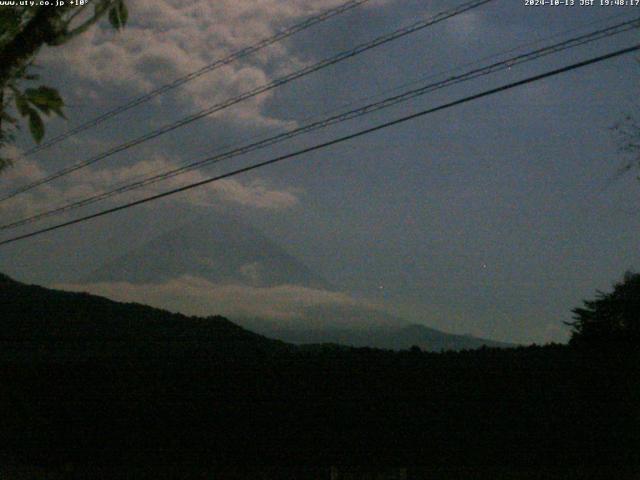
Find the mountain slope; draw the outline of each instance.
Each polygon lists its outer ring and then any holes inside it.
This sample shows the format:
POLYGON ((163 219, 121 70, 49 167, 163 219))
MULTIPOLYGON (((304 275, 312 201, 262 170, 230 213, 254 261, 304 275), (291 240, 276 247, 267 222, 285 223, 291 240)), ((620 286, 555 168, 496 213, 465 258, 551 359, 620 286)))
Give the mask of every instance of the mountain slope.
MULTIPOLYGON (((442 351, 475 349, 483 346, 501 348, 507 348, 515 345, 470 336, 450 334, 421 325, 408 323, 380 311, 375 311, 376 322, 364 323, 350 320, 353 312, 345 312, 334 307, 329 314, 329 309, 322 309, 326 315, 339 319, 341 314, 347 317, 340 322, 335 321, 331 324, 301 322, 297 325, 293 322, 282 323, 257 318, 249 319, 233 319, 250 330, 272 338, 295 344, 309 344, 332 343, 356 347, 366 347, 395 350, 404 350, 417 346, 426 351, 442 351)), ((363 308, 358 314, 362 316, 368 314, 363 308)))
POLYGON ((0 355, 7 356, 69 358, 113 356, 159 358, 175 355, 228 356, 252 356, 289 350, 287 344, 252 333, 219 316, 204 318, 186 316, 139 304, 114 302, 105 298, 85 293, 75 293, 49 289, 17 282, 4 275, 0 275, 0 343, 2 347, 0 355))
MULTIPOLYGON (((0 411, 2 468, 23 463, 55 468, 28 478, 168 478, 203 477, 193 467, 212 467, 206 478, 269 478, 258 472, 244 476, 235 474, 237 466, 300 466, 363 465, 367 467, 390 465, 424 466, 424 478, 432 478, 438 467, 462 466, 455 477, 443 470, 437 478, 469 478, 475 467, 496 466, 499 472, 477 478, 503 478, 519 465, 527 478, 583 478, 638 478, 611 474, 618 465, 637 467, 637 398, 628 381, 637 377, 638 352, 616 349, 615 355, 587 352, 560 345, 444 354, 322 347, 292 348, 248 332, 221 318, 192 318, 134 304, 123 304, 86 294, 62 292, 22 284, 0 275, 0 411), (535 474, 539 465, 562 468, 558 475, 535 474), (585 466, 595 459, 599 475, 585 476, 585 466), (231 466, 228 477, 214 471, 231 466), (103 344, 105 358, 96 356, 96 349, 103 344), (12 359, 10 348, 24 356, 12 359), (152 355, 154 362, 142 361, 152 355)), ((275 478, 324 478, 300 473, 275 478)))
POLYGON ((288 284, 327 289, 328 283, 254 228, 231 215, 221 212, 214 213, 180 225, 149 240, 126 254, 106 263, 81 280, 85 282, 102 282, 125 281, 133 283, 159 283, 186 274, 218 283, 237 283, 261 287, 288 284))
POLYGON ((461 335, 452 335, 409 322, 336 291, 330 284, 253 227, 234 216, 223 212, 196 216, 185 216, 189 220, 169 231, 157 235, 118 258, 109 261, 82 279, 79 284, 64 286, 73 289, 86 287, 99 294, 161 306, 173 310, 198 314, 222 313, 244 327, 274 339, 301 344, 318 343, 337 343, 354 346, 402 350, 415 345, 430 351, 473 349, 483 346, 508 346, 497 342, 461 335), (121 283, 131 284, 118 286, 119 291, 104 289, 105 285, 121 283), (194 284, 184 285, 186 276, 197 283, 198 294, 194 295, 194 284), (234 292, 222 292, 225 286, 237 287, 234 292), (283 287, 280 292, 268 291, 272 287, 283 287), (301 291, 298 287, 315 290, 311 292, 301 291), (127 295, 119 293, 124 289, 127 295), (253 311, 247 311, 250 304, 253 311))

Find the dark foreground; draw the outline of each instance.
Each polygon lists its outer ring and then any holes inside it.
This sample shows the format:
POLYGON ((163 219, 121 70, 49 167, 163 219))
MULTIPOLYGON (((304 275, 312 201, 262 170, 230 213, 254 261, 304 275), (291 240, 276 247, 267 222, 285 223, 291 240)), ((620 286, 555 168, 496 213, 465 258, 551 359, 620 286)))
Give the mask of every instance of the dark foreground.
POLYGON ((422 466, 435 473, 452 465, 486 471, 616 471, 638 465, 638 396, 637 355, 605 356, 558 347, 531 348, 517 350, 472 352, 452 354, 395 353, 367 350, 321 350, 233 360, 199 356, 143 360, 30 364, 4 363, 0 368, 2 383, 2 446, 7 462, 51 468, 71 465, 80 468, 110 469, 114 465, 140 469, 146 466, 221 469, 231 466, 271 465, 280 467, 305 465, 422 466))
POLYGON ((386 468, 406 468, 406 478, 554 479, 633 478, 640 463, 640 356, 634 348, 579 349, 555 346, 435 354, 416 351, 396 352, 328 346, 300 349, 251 334, 220 318, 197 319, 178 316, 141 306, 119 304, 87 295, 69 294, 0 281, 0 323, 2 327, 0 358, 0 478, 265 478, 330 479, 330 467, 358 466, 362 469, 336 478, 378 478, 386 468))
POLYGON ((630 468, 601 469, 587 468, 547 469, 534 468, 530 469, 462 467, 458 468, 419 467, 389 468, 327 467, 266 467, 214 469, 197 466, 167 466, 159 467, 149 466, 136 468, 128 467, 106 467, 68 464, 60 468, 29 466, 9 467, 3 466, 0 470, 3 479, 12 480, 40 479, 55 480, 80 479, 113 480, 138 479, 145 480, 194 479, 245 480, 337 480, 341 479, 394 480, 568 480, 576 479, 585 480, 634 480, 638 478, 637 472, 630 468))

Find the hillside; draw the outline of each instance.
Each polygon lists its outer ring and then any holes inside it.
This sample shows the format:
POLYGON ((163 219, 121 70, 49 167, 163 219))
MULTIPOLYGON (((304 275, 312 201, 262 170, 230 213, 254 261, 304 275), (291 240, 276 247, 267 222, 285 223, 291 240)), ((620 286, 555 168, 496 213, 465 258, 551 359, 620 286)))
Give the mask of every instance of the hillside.
POLYGON ((205 318, 191 317, 135 303, 119 303, 94 295, 61 291, 20 283, 2 274, 0 278, 0 342, 3 348, 0 353, 3 358, 19 356, 27 358, 91 358, 105 356, 143 356, 147 357, 190 354, 209 355, 254 355, 282 351, 290 348, 282 342, 271 340, 248 331, 219 316, 205 318))
POLYGON ((506 347, 510 345, 482 338, 450 334, 422 325, 414 324, 364 302, 314 304, 305 302, 303 290, 310 295, 329 297, 342 294, 344 299, 350 295, 339 291, 272 240, 241 219, 223 212, 206 215, 184 215, 184 221, 174 228, 151 237, 122 255, 109 260, 89 274, 79 278, 73 288, 84 287, 98 294, 111 296, 101 289, 115 284, 124 298, 133 289, 147 294, 136 300, 173 310, 202 314, 204 303, 213 314, 226 306, 232 310, 223 312, 237 324, 267 337, 297 344, 336 343, 352 346, 401 350, 416 345, 427 351, 458 350, 487 347, 506 347), (235 287, 239 296, 243 292, 263 299, 254 306, 255 315, 242 314, 243 298, 220 295, 216 303, 216 291, 224 291, 225 287, 235 287), (185 300, 190 288, 171 292, 187 278, 207 287, 195 301, 185 300), (298 294, 275 298, 270 306, 267 299, 275 292, 269 288, 298 289, 298 294), (159 298, 148 293, 167 284, 169 293, 159 298), (272 310, 297 312, 293 314, 273 314, 272 310), (136 286, 128 289, 122 283, 136 286))
POLYGON ((214 478, 323 478, 331 465, 404 466, 425 475, 416 478, 462 479, 471 478, 608 478, 590 474, 639 465, 637 404, 638 351, 601 352, 576 350, 565 345, 439 353, 382 350, 321 345, 298 348, 254 334, 220 317, 194 318, 136 304, 122 304, 88 294, 63 292, 22 284, 0 275, 0 376, 3 380, 0 392, 1 458, 3 463, 37 465, 85 472, 58 478, 133 478, 131 471, 146 471, 146 478, 159 478, 169 468, 178 468, 180 479, 195 466, 207 469, 214 478), (315 468, 319 476, 262 476, 251 472, 236 476, 235 471, 267 466, 315 468), (120 476, 91 474, 94 468, 117 470, 120 476), (519 477, 512 472, 533 472, 539 475, 519 477), (216 474, 231 469, 231 476, 216 474), (445 471, 455 467, 455 477, 445 471))
MULTIPOLYGON (((464 335, 449 334, 422 325, 388 321, 389 315, 376 311, 372 316, 383 317, 387 322, 373 323, 352 322, 354 311, 346 312, 339 309, 324 309, 323 313, 326 318, 343 318, 342 324, 312 326, 300 321, 297 326, 294 322, 275 322, 257 318, 252 319, 240 318, 234 320, 250 330, 272 338, 299 345, 311 344, 332 343, 355 347, 366 347, 401 351, 417 346, 426 351, 436 352, 475 349, 483 347, 500 348, 509 348, 515 345, 464 335)), ((362 316, 367 311, 361 311, 356 313, 362 316)))
POLYGON ((316 326, 291 326, 292 322, 282 323, 260 319, 238 319, 240 326, 220 316, 202 317, 189 316, 135 303, 122 303, 86 293, 69 292, 20 283, 2 274, 0 285, 0 342, 4 358, 88 358, 122 356, 144 356, 148 358, 171 355, 183 355, 196 350, 202 355, 239 354, 250 355, 281 352, 295 347, 286 343, 305 345, 330 343, 354 347, 369 347, 404 351, 414 345, 428 351, 460 350, 482 347, 507 347, 508 345, 470 337, 448 334, 422 326, 390 321, 387 314, 360 308, 315 310, 315 316, 325 318, 324 323, 316 322, 316 326), (332 316, 338 320, 331 323, 332 316), (353 327, 347 327, 352 320, 353 327))

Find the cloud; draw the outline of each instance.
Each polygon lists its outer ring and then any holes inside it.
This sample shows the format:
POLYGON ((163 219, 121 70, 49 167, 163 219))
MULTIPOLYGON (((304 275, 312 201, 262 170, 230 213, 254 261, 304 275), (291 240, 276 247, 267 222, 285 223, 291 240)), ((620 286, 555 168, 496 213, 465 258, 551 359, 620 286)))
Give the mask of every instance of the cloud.
MULTIPOLYGON (((4 223, 35 214, 96 195, 120 185, 124 185, 157 173, 175 168, 177 166, 161 155, 155 155, 152 159, 140 161, 133 165, 116 168, 93 169, 87 168, 73 173, 64 178, 38 187, 4 202, 0 202, 0 216, 4 223)), ((277 211, 291 208, 297 205, 299 190, 292 188, 279 189, 271 187, 267 181, 259 178, 247 182, 230 178, 211 183, 180 194, 175 199, 195 205, 222 207, 230 205, 239 205, 256 209, 277 211)), ((7 191, 43 178, 47 173, 33 160, 21 157, 14 165, 3 172, 2 184, 10 186, 7 191)), ((198 171, 191 171, 143 189, 145 196, 162 192, 188 184, 201 181, 209 177, 198 171)), ((139 191, 133 191, 114 197, 120 203, 140 198, 143 194, 139 191)))
MULTIPOLYGON (((0 216, 2 223, 6 223, 18 217, 32 215, 39 212, 43 208, 49 208, 57 200, 59 193, 58 189, 49 185, 44 185, 39 189, 22 194, 0 203, 0 216)), ((47 173, 37 162, 22 157, 22 151, 14 146, 6 146, 3 153, 10 158, 16 159, 13 165, 3 170, 0 180, 0 184, 3 188, 2 192, 7 193, 21 186, 45 177, 47 173)))
POLYGON ((57 284, 55 288, 74 291, 83 291, 107 297, 117 301, 142 303, 191 315, 205 316, 219 314, 232 318, 237 317, 249 318, 254 317, 285 322, 299 321, 307 318, 310 310, 322 307, 352 309, 357 307, 369 310, 378 310, 377 306, 369 302, 358 300, 345 293, 294 285, 282 285, 271 287, 256 287, 238 284, 232 285, 216 284, 198 277, 186 275, 158 284, 134 284, 127 282, 117 282, 86 284, 57 284))
POLYGON ((253 263, 246 264, 241 267, 240 270, 241 275, 247 279, 250 283, 254 284, 259 282, 262 276, 262 265, 258 262, 251 262, 253 263))
MULTIPOLYGON (((146 92, 169 81, 195 71, 242 48, 255 43, 305 18, 342 3, 344 0, 264 0, 257 2, 250 0, 219 0, 212 2, 181 0, 138 0, 130 3, 130 24, 117 34, 104 23, 78 37, 62 48, 49 48, 38 60, 53 68, 63 64, 68 72, 99 87, 124 89, 131 96, 146 92)), ((178 94, 181 105, 203 108, 263 84, 303 63, 303 59, 296 57, 286 42, 281 42, 182 86, 178 94)), ((270 94, 263 94, 232 109, 226 116, 246 122, 251 121, 261 124, 279 124, 279 120, 263 115, 262 108, 270 94)), ((80 95, 87 90, 79 87, 80 95)))
MULTIPOLYGON (((268 210, 279 210, 294 207, 298 202, 295 189, 288 188, 279 190, 271 188, 266 180, 256 179, 249 182, 233 179, 224 179, 209 184, 203 185, 179 195, 178 199, 195 205, 206 206, 219 206, 221 202, 268 210)), ((96 172, 90 182, 96 187, 107 183, 118 184, 127 183, 160 172, 176 168, 174 164, 161 155, 156 155, 153 159, 139 162, 134 165, 117 169, 107 169, 96 172)), ((154 185, 151 190, 145 189, 147 193, 157 193, 189 184, 200 182, 210 177, 199 171, 193 170, 154 185)))
POLYGON ((446 24, 449 31, 460 39, 464 41, 476 36, 483 28, 483 19, 482 15, 476 12, 470 11, 450 19, 446 24))
MULTIPOLYGON (((36 178, 45 174, 44 170, 32 161, 28 161, 24 162, 21 160, 11 168, 4 170, 0 180, 4 184, 12 184, 31 179, 36 178)), ((23 152, 21 149, 14 145, 7 145, 3 147, 2 155, 12 159, 22 158, 23 152)))

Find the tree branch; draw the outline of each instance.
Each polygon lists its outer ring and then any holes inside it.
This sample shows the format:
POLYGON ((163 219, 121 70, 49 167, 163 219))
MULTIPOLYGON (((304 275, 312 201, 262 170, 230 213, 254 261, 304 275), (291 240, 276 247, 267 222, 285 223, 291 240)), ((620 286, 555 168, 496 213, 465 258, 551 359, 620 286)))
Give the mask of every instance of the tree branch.
MULTIPOLYGON (((103 15, 107 12, 109 8, 115 4, 115 0, 107 0, 96 6, 92 16, 84 22, 70 31, 61 32, 61 34, 49 45, 55 46, 60 45, 83 33, 101 19, 103 15)), ((70 18, 65 25, 65 31, 71 21, 70 18)))
POLYGON ((85 4, 81 6, 76 8, 74 12, 70 15, 65 24, 65 28, 68 28, 71 22, 88 7, 89 7, 89 3, 85 3, 85 4))
POLYGON ((0 89, 4 88, 15 70, 19 68, 32 58, 43 45, 48 43, 54 39, 58 33, 56 28, 60 26, 61 17, 65 10, 64 8, 60 8, 40 7, 35 15, 15 37, 9 42, 4 47, 0 53, 0 89))

